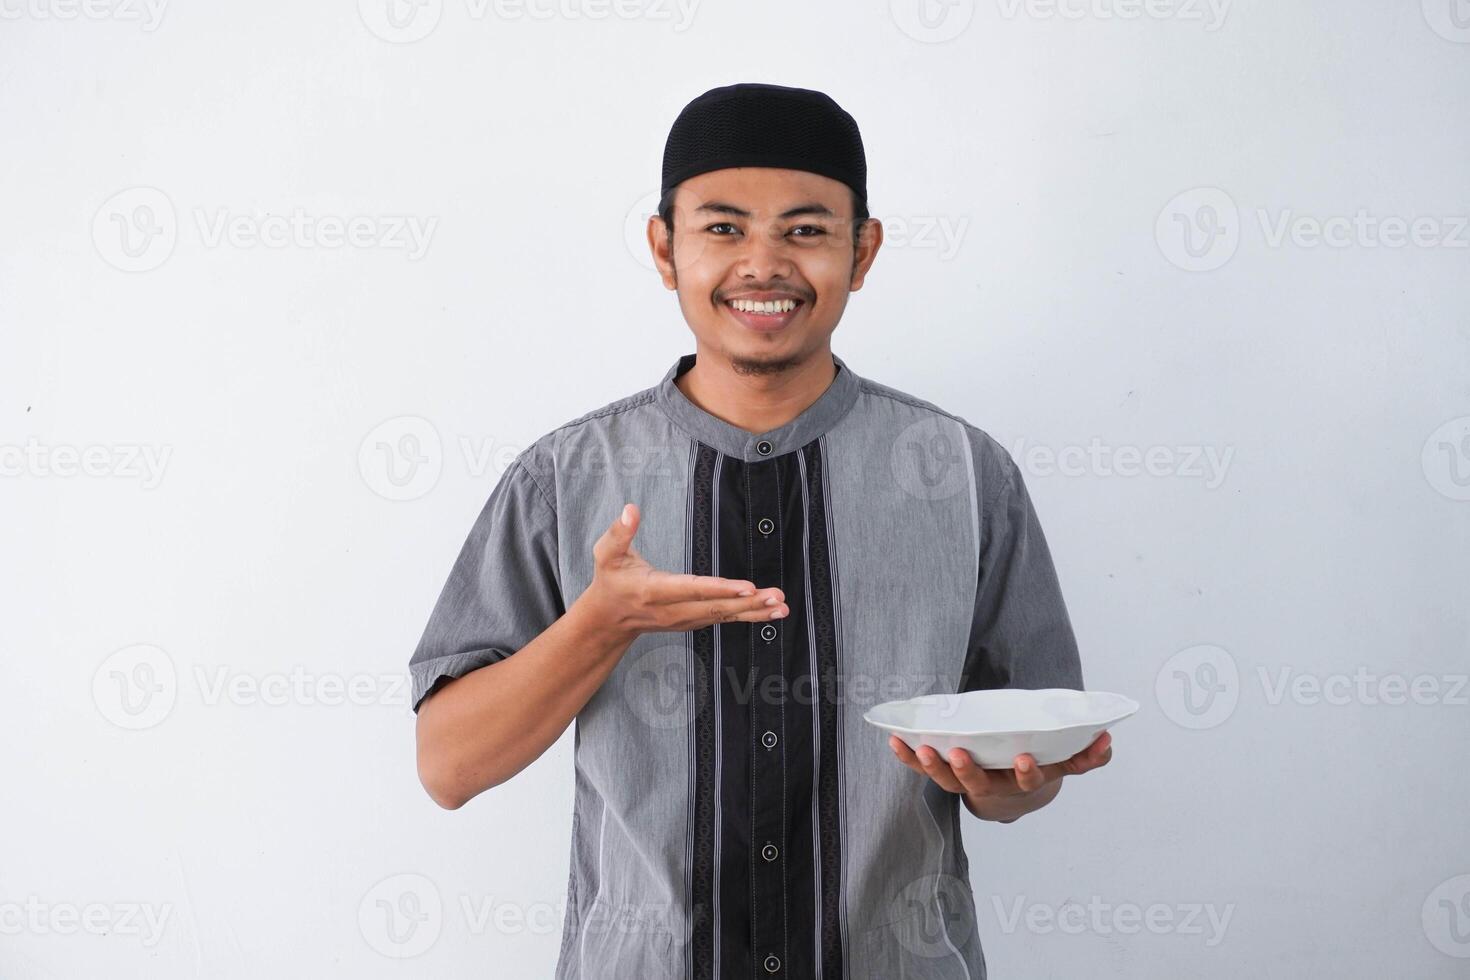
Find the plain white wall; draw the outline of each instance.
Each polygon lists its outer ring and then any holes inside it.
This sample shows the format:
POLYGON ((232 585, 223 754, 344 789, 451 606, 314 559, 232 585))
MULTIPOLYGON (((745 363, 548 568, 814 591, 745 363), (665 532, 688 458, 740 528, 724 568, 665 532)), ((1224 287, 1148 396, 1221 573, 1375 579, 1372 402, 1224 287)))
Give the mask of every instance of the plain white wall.
POLYGON ((993 977, 1446 977, 1470 970, 1466 585, 1470 571, 1470 199, 1470 10, 1453 0, 1209 4, 1203 0, 876 0, 867 4, 552 0, 203 4, 152 0, 0 0, 0 328, 0 544, 5 602, 0 707, 0 976, 32 978, 549 977, 561 934, 572 794, 570 733, 520 777, 454 813, 438 810, 417 784, 404 668, 463 537, 510 456, 553 426, 655 382, 693 339, 640 249, 666 130, 683 103, 711 86, 752 79, 823 88, 857 117, 868 149, 871 203, 891 237, 833 341, 856 371, 959 412, 1010 447, 1026 472, 1071 606, 1089 687, 1132 694, 1144 708, 1118 728, 1113 765, 1069 782, 1054 805, 1011 826, 967 823, 966 842, 993 977))

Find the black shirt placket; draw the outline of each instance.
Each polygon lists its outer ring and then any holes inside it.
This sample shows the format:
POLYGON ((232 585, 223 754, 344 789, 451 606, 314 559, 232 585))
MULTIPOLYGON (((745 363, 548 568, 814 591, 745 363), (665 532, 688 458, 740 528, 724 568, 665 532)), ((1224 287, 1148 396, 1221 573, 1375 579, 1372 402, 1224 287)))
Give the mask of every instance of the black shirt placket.
MULTIPOLYGON (((751 806, 751 897, 752 951, 760 976, 785 976, 787 963, 785 846, 786 804, 786 675, 781 637, 782 619, 748 626, 750 658, 751 806)), ((780 469, 776 458, 746 462, 746 509, 748 529, 749 579, 760 588, 776 586, 786 589, 782 540, 784 515, 780 469)), ((771 445, 763 441, 757 445, 757 452, 769 456, 771 445)))

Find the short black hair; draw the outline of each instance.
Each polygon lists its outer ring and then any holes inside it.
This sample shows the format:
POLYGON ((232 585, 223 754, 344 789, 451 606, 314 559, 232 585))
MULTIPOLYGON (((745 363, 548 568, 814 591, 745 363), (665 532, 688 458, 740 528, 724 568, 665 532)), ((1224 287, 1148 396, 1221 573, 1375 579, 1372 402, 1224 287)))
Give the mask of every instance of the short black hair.
MULTIPOLYGON (((854 214, 851 231, 855 249, 862 224, 870 218, 865 200, 860 197, 856 191, 849 188, 852 209, 854 214)), ((658 204, 657 214, 664 221, 669 244, 672 251, 673 228, 673 202, 677 190, 676 186, 664 193, 658 204)))

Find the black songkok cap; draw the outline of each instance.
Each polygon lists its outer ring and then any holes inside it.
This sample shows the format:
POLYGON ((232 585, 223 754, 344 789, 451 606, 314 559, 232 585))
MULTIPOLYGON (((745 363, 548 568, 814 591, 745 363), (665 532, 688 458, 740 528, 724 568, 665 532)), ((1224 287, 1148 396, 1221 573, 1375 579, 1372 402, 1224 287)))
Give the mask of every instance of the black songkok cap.
POLYGON ((809 171, 847 184, 866 205, 866 163, 861 137, 855 120, 826 94, 812 90, 760 83, 742 83, 708 90, 684 107, 668 134, 663 157, 661 195, 690 177, 709 171, 737 167, 772 167, 809 171))

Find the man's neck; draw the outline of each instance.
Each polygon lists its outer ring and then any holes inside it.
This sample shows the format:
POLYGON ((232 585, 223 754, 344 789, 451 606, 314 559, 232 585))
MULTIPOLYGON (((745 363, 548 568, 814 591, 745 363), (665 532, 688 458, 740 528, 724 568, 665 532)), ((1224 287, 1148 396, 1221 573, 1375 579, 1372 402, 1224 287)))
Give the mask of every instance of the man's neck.
POLYGON ((817 401, 833 382, 837 369, 829 347, 817 352, 803 362, 777 374, 743 374, 736 371, 728 360, 699 346, 694 366, 674 379, 675 386, 697 407, 728 423, 753 434, 768 432, 788 423, 817 401))

